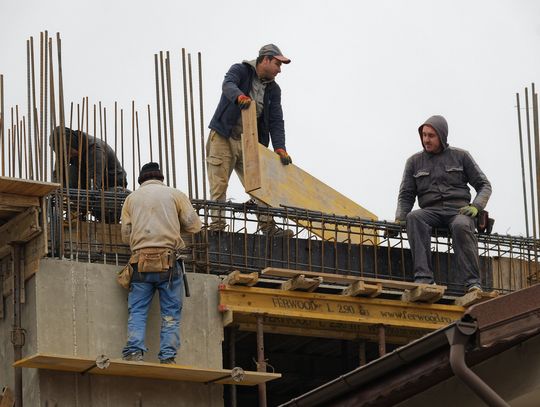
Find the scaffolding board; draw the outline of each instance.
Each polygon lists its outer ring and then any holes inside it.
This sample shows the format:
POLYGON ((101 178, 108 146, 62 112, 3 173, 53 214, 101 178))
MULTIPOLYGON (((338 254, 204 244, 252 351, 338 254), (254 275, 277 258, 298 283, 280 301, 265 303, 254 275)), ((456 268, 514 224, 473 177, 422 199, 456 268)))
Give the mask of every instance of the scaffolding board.
POLYGON ((96 374, 102 375, 135 377, 179 381, 206 383, 227 384, 250 386, 256 385, 280 378, 282 374, 248 371, 244 371, 242 379, 238 381, 233 379, 233 371, 228 369, 207 369, 180 365, 125 361, 117 359, 107 360, 107 367, 103 368, 98 367, 95 359, 81 357, 44 354, 36 354, 17 361, 12 366, 17 367, 33 368, 68 372, 96 374))

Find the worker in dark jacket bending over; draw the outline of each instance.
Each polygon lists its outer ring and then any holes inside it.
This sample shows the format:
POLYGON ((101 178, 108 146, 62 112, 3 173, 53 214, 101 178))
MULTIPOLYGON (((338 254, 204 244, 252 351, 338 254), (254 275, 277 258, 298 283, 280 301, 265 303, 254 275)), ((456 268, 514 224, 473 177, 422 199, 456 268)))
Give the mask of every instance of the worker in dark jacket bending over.
POLYGON ((414 264, 414 278, 416 283, 434 284, 434 277, 432 267, 430 245, 432 228, 447 227, 451 231, 458 272, 462 273, 466 291, 481 290, 477 244, 475 233, 475 218, 480 210, 485 208, 492 191, 490 182, 467 151, 449 146, 447 140, 448 126, 444 117, 436 115, 429 118, 418 129, 424 151, 416 153, 407 160, 399 192, 396 222, 406 226, 414 264), (478 194, 472 202, 468 184, 472 185, 478 194), (412 211, 416 196, 421 209, 412 211))
MULTIPOLYGON (((119 161, 113 148, 104 141, 81 131, 68 128, 56 127, 50 138, 50 145, 55 154, 55 162, 52 180, 72 189, 97 190, 113 193, 122 192, 127 192, 127 174, 119 161)), ((116 223, 120 220, 121 205, 109 204, 102 208, 100 203, 91 198, 88 204, 90 211, 97 220, 103 220, 108 223, 116 223), (101 216, 103 208, 105 215, 101 216)), ((81 210, 87 206, 86 198, 84 195, 79 202, 81 210)))
MULTIPOLYGON (((258 135, 260 143, 268 147, 271 138, 273 149, 279 156, 282 164, 287 165, 293 161, 286 151, 284 123, 281 102, 281 89, 274 79, 281 71, 281 65, 290 63, 290 59, 285 57, 275 44, 269 44, 260 48, 258 59, 234 64, 225 75, 220 101, 209 126, 210 132, 206 147, 207 153, 207 168, 210 187, 210 199, 225 203, 228 183, 234 169, 243 184, 243 168, 241 135, 243 130, 241 110, 249 107, 250 103, 256 103, 258 135)), ((259 223, 263 232, 274 236, 283 234, 283 230, 277 227, 271 217, 259 216, 259 223)), ((213 211, 211 229, 223 230, 226 225, 222 217, 222 211, 213 211)))

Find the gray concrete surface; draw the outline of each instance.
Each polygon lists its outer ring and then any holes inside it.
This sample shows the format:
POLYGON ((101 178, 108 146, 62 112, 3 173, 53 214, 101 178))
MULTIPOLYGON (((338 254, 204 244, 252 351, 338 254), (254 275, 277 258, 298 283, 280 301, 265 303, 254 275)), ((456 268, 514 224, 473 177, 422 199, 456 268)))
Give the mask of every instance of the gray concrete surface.
MULTIPOLYGON (((79 263, 65 260, 45 259, 41 262, 39 272, 26 283, 26 302, 23 306, 22 325, 28 332, 23 352, 24 356, 43 353, 94 358, 103 353, 111 358, 119 358, 126 339, 127 307, 127 291, 116 283, 115 274, 121 267, 98 264, 79 263)), ((222 386, 156 380, 86 375, 24 369, 24 406, 43 406, 47 400, 49 406, 116 406, 219 406, 223 405, 222 386)), ((219 277, 210 275, 188 273, 191 297, 185 299, 181 327, 181 346, 176 363, 196 367, 221 368, 223 331, 221 316, 217 309, 219 277)), ((13 388, 13 353, 9 334, 12 322, 11 297, 6 298, 6 319, 0 321, 0 387, 7 385, 13 388)), ((150 350, 145 356, 145 361, 156 362, 159 349, 159 303, 157 295, 152 304, 147 325, 147 346, 150 350)))

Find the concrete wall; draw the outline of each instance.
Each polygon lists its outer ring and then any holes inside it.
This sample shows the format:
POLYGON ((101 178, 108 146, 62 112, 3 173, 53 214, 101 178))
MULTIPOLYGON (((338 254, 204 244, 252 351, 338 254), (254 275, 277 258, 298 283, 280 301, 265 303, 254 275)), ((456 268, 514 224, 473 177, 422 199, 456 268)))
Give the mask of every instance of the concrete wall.
MULTIPOLYGON (((45 259, 41 263, 39 272, 26 284, 27 301, 24 305, 22 326, 29 332, 23 352, 24 356, 40 353, 89 357, 94 358, 102 353, 113 359, 121 357, 121 351, 126 342, 127 292, 115 282, 115 273, 121 267, 59 260, 45 259)), ((61 406, 131 406, 136 405, 167 406, 223 406, 222 386, 154 380, 74 374, 30 369, 24 369, 24 406, 56 405, 61 406)), ((217 310, 219 277, 210 275, 189 273, 188 277, 192 296, 185 299, 181 324, 181 346, 177 360, 178 364, 212 368, 222 368, 221 344, 223 339, 223 329, 220 314, 217 310)), ((0 386, 5 385, 13 386, 13 370, 10 366, 13 356, 9 338, 12 315, 10 311, 6 319, 0 322, 0 386)), ((160 322, 159 302, 156 294, 149 314, 146 345, 150 350, 145 356, 145 361, 158 362, 160 322)))

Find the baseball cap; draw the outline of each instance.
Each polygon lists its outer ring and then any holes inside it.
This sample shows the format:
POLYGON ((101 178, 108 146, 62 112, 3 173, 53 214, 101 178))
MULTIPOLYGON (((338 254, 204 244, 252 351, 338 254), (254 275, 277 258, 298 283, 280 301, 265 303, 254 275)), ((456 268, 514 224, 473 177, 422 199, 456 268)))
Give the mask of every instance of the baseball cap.
POLYGON ((272 44, 267 44, 262 47, 259 51, 259 56, 271 56, 275 58, 285 64, 287 64, 291 62, 291 60, 283 55, 281 51, 276 45, 272 44))

